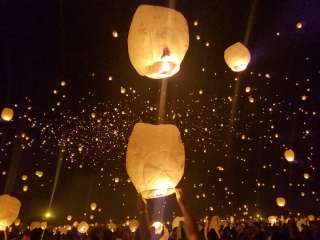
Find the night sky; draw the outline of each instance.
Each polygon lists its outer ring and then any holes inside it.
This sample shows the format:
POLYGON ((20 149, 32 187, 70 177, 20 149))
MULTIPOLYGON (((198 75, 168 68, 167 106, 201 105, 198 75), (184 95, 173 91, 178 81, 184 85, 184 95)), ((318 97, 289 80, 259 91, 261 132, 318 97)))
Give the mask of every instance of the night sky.
MULTIPOLYGON (((320 125, 320 59, 320 20, 319 16, 320 2, 316 0, 198 0, 176 0, 173 5, 186 17, 189 27, 190 45, 178 74, 169 79, 165 121, 177 125, 182 135, 186 151, 186 163, 184 177, 179 186, 184 189, 187 201, 194 216, 200 218, 212 213, 224 216, 236 215, 237 217, 274 214, 318 214, 320 203, 320 165, 319 160, 320 125), (238 41, 244 42, 246 34, 252 58, 247 70, 240 74, 232 72, 224 62, 223 53, 226 48, 238 41), (285 149, 292 149, 295 153, 295 162, 289 163, 284 159, 285 149), (287 199, 286 208, 278 208, 274 200, 280 196, 287 199), (310 179, 304 179, 304 173, 309 173, 310 179), (248 21, 251 12, 253 17, 252 22, 248 21)), ((129 61, 127 46, 127 37, 132 16, 139 5, 145 3, 164 6, 170 5, 167 1, 107 0, 2 1, 0 19, 0 108, 8 106, 15 110, 13 122, 0 121, 0 191, 9 193, 21 200, 22 204, 21 218, 28 221, 40 219, 48 208, 60 157, 61 169, 51 208, 54 222, 66 222, 66 216, 70 214, 77 220, 85 219, 90 222, 105 221, 110 218, 121 222, 128 216, 136 216, 136 192, 126 173, 125 165, 126 145, 134 124, 139 121, 155 123, 157 118, 160 81, 139 76, 129 61), (91 202, 96 202, 101 211, 92 212, 89 206, 91 202), (43 177, 37 177, 34 171, 43 171, 43 177), (26 182, 21 179, 22 175, 28 175, 26 182), (23 192, 23 186, 28 186, 28 192, 23 192), (96 217, 92 220, 88 220, 91 213, 96 217)), ((179 215, 174 196, 166 197, 165 215, 168 220, 175 214, 179 215)))

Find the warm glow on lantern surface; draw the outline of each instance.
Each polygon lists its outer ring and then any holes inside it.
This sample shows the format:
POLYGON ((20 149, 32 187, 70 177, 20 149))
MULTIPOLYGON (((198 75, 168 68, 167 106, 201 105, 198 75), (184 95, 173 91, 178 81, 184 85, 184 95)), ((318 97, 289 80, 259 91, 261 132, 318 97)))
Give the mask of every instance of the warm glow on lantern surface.
POLYGON ((224 57, 226 64, 230 67, 232 71, 237 72, 238 72, 242 71, 246 69, 251 59, 251 55, 249 50, 248 50, 246 46, 239 42, 237 42, 226 49, 224 53, 224 57))
POLYGON ((289 149, 285 151, 284 154, 285 159, 289 162, 293 162, 295 157, 294 155, 294 151, 291 149, 289 149))

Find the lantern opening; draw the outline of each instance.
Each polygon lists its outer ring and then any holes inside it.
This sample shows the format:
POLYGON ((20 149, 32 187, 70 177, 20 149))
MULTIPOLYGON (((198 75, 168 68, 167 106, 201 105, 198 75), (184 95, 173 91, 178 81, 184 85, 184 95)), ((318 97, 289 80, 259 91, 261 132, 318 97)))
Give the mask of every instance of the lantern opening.
POLYGON ((180 65, 174 62, 172 58, 168 55, 163 55, 160 61, 155 62, 151 65, 146 68, 147 75, 150 76, 159 76, 160 74, 160 78, 165 78, 170 77, 177 73, 180 69, 180 65))
POLYGON ((239 72, 244 70, 246 69, 248 64, 247 62, 242 60, 238 60, 233 67, 233 69, 235 72, 239 72))
POLYGON ((175 191, 175 187, 173 183, 169 180, 160 180, 155 184, 155 188, 153 189, 146 190, 142 192, 143 197, 147 199, 152 198, 163 197, 174 193, 175 191))

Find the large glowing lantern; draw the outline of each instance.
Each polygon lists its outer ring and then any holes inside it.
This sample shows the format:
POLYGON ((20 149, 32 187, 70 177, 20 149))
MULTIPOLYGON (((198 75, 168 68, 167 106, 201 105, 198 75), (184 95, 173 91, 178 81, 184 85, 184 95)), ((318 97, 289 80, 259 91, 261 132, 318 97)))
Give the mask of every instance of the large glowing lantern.
POLYGON ((172 224, 172 229, 174 229, 178 227, 179 227, 180 223, 180 222, 184 222, 184 217, 183 217, 178 216, 174 218, 172 224))
POLYGON ((247 48, 246 46, 239 42, 238 42, 228 47, 224 52, 224 58, 226 63, 232 71, 237 72, 239 72, 245 70, 250 61, 251 57, 250 52, 247 48))
POLYGON ((83 221, 81 222, 80 222, 77 228, 78 232, 82 233, 83 234, 87 232, 89 228, 89 226, 87 222, 83 221))
POLYGON ((21 205, 20 201, 18 199, 7 194, 5 194, 0 196, 0 230, 2 230, 2 231, 7 227, 11 225, 17 218, 18 217, 21 205))
POLYGON ((136 219, 132 219, 129 221, 129 225, 128 225, 131 232, 134 232, 138 229, 139 223, 136 219))
POLYGON ((286 205, 286 201, 285 198, 281 197, 277 197, 276 200, 276 204, 280 207, 284 207, 286 205))
POLYGON ((133 17, 129 31, 128 40, 128 49, 130 61, 136 70, 140 75, 155 79, 159 79, 171 77, 180 70, 180 65, 185 55, 189 45, 189 35, 187 21, 181 13, 173 9, 158 6, 146 5, 140 5, 136 11, 133 17))
POLYGON ((90 209, 93 211, 95 211, 97 207, 97 204, 94 202, 93 201, 90 205, 90 209))
POLYGON ((284 154, 285 159, 289 162, 293 162, 295 157, 294 151, 291 149, 289 149, 285 151, 284 154))
POLYGON ((166 124, 155 125, 143 123, 137 123, 134 128, 130 137, 127 151, 126 162, 126 166, 128 174, 138 192, 141 193, 144 198, 154 198, 168 195, 174 193, 176 185, 178 184, 183 175, 184 170, 185 158, 184 146, 182 142, 178 128, 174 125, 166 124))
POLYGON ((5 107, 5 108, 2 109, 1 113, 1 117, 3 121, 11 121, 13 117, 14 113, 13 109, 5 107))

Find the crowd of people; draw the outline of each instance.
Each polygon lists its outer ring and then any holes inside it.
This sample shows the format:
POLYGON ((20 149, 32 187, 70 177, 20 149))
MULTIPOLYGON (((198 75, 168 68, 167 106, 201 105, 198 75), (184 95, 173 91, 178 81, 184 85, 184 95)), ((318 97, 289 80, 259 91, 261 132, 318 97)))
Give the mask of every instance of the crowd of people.
POLYGON ((53 229, 49 227, 44 230, 40 228, 23 230, 18 227, 12 227, 11 231, 0 232, 0 240, 95 240, 320 240, 320 223, 315 218, 311 221, 306 220, 297 222, 297 219, 291 219, 287 221, 283 221, 279 220, 272 223, 263 220, 257 221, 221 221, 218 216, 212 216, 207 221, 195 223, 189 213, 183 199, 183 195, 181 190, 177 188, 176 193, 177 201, 183 216, 183 221, 181 220, 178 225, 170 230, 163 224, 160 231, 150 224, 147 203, 139 194, 137 206, 139 215, 139 227, 134 231, 127 226, 122 226, 116 229, 110 229, 104 225, 97 225, 90 227, 86 233, 80 233, 75 226, 67 231, 61 231, 57 228, 53 229))

